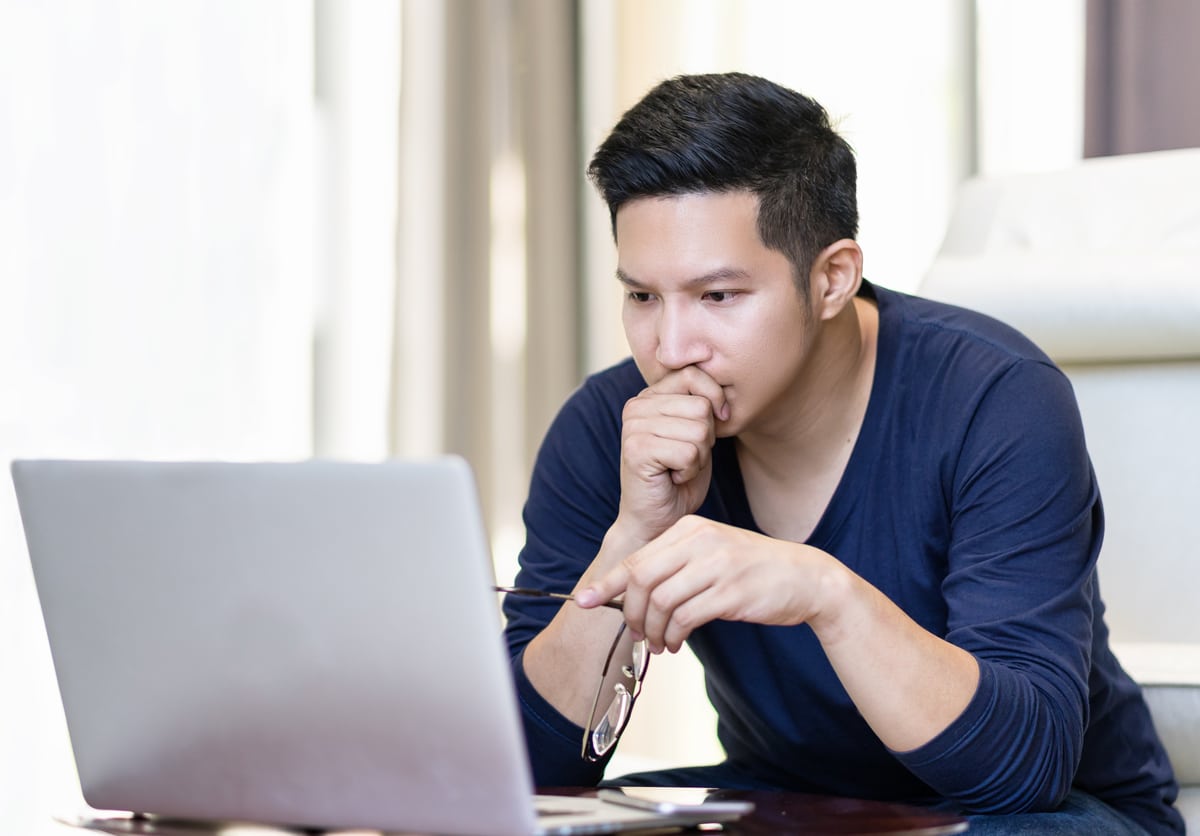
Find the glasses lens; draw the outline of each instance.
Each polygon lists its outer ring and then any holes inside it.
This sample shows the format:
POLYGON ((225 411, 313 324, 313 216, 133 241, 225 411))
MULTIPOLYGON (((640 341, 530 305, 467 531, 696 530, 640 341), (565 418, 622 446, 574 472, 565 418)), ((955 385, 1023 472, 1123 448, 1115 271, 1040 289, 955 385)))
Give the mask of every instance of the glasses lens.
POLYGON ((594 727, 590 735, 592 751, 601 758, 615 744, 629 717, 633 698, 629 691, 622 685, 618 684, 615 688, 615 695, 601 719, 594 727))
POLYGON ((614 746, 629 720, 633 704, 637 697, 648 666, 649 652, 645 641, 631 642, 624 634, 626 625, 622 624, 612 645, 603 670, 600 684, 593 703, 583 745, 583 758, 592 761, 599 760, 614 746))
POLYGON ((647 668, 650 655, 647 644, 644 640, 633 643, 631 650, 630 666, 622 669, 626 676, 632 678, 636 685, 640 687, 647 668))
MULTIPOLYGON (((598 761, 614 746, 629 720, 633 704, 639 693, 648 665, 650 653, 645 641, 632 642, 625 635, 625 624, 621 623, 607 655, 602 671, 600 684, 593 702, 582 746, 582 758, 591 761, 598 761)), ((551 598, 561 601, 574 600, 570 594, 551 592, 527 588, 494 586, 495 591, 511 595, 551 598)), ((606 606, 621 610, 620 602, 609 602, 606 606)))

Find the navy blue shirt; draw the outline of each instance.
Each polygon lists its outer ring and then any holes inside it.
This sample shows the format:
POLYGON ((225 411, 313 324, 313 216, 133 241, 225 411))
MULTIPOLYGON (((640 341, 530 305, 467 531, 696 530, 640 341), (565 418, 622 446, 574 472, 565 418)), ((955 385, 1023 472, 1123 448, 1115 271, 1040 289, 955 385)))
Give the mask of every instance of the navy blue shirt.
MULTIPOLYGON (((768 787, 917 802, 948 798, 974 813, 1000 813, 1053 809, 1074 785, 1105 800, 1155 833, 1184 832, 1173 806, 1177 786, 1137 685, 1123 671, 1110 651, 1095 566, 1103 534, 1103 512, 1070 382, 1043 353, 1017 331, 980 314, 864 284, 863 295, 879 305, 879 330, 875 379, 861 431, 838 487, 809 540, 874 585, 925 629, 972 653, 981 666, 978 690, 960 717, 928 744, 907 753, 888 750, 858 714, 811 629, 715 621, 693 632, 688 643, 704 666, 708 695, 718 714, 718 735, 730 761, 768 787)), ((631 360, 590 377, 560 410, 539 451, 525 512, 526 534, 518 585, 569 592, 597 552, 618 511, 621 411, 646 384, 631 360)), ((582 732, 543 700, 522 673, 522 650, 553 616, 555 604, 511 595, 506 602, 507 632, 536 780, 540 785, 596 783, 604 764, 587 764, 578 757, 582 732)), ((734 439, 719 439, 714 450, 713 480, 699 515, 758 531, 742 482, 734 439)))

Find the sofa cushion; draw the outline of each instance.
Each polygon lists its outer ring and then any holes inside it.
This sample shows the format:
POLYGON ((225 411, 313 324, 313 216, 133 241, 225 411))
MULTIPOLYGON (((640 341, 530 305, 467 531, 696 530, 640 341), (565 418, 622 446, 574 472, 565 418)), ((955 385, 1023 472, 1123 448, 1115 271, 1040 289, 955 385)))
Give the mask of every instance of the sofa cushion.
POLYGON ((1193 190, 1181 184, 1200 181, 1200 148, 1088 159, 1066 170, 970 180, 961 186, 942 246, 920 288, 920 293, 992 314, 1025 332, 1060 364, 1200 357, 1200 283, 1194 281, 1200 250, 1200 219, 1193 190))
POLYGON ((1073 252, 991 253, 975 256, 940 254, 924 277, 921 294, 986 313, 1019 329, 1060 364, 1189 359, 1200 357, 1200 282, 1192 281, 1198 257, 1196 253, 1162 251, 1155 253, 1151 270, 1144 255, 1127 253, 1073 252))
POLYGON ((1190 787, 1182 787, 1175 806, 1186 822, 1190 833, 1200 829, 1200 786, 1192 786, 1190 787))
MULTIPOLYGON (((1197 252, 1200 242, 1200 215, 1195 210, 1195 192, 1182 184, 1200 182, 1200 148, 1087 159, 1061 170, 972 179, 962 185, 938 256, 994 256, 1015 253, 1096 253, 1144 256, 1142 274, 1152 279, 1152 266, 1164 252, 1197 252)), ((1072 271, 1072 276, 1087 277, 1085 272, 1072 271)))

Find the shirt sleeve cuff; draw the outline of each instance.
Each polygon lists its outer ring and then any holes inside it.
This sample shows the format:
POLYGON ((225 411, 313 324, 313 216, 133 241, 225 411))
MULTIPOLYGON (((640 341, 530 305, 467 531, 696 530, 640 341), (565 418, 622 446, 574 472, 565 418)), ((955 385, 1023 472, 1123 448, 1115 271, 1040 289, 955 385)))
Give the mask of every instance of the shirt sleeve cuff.
POLYGON ((529 680, 524 671, 523 650, 513 660, 513 672, 517 697, 530 757, 535 785, 542 787, 564 786, 583 787, 595 786, 602 778, 606 762, 592 763, 581 758, 581 744, 584 732, 583 728, 571 722, 546 701, 529 680))
POLYGON ((975 694, 960 716, 930 742, 912 751, 892 753, 899 761, 941 795, 957 801, 974 812, 988 813, 1043 809, 1056 805, 1070 788, 1073 771, 1067 764, 1070 758, 1049 756, 1046 750, 1058 751, 1063 745, 1047 744, 1053 727, 1044 700, 1028 680, 1009 668, 980 660, 980 679, 975 694))

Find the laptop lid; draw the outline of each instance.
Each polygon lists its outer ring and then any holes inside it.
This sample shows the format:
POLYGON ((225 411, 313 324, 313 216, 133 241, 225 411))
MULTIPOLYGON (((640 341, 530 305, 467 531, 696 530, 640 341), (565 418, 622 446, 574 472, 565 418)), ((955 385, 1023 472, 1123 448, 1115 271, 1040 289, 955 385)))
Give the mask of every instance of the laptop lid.
POLYGON ((535 831, 531 777, 502 637, 489 553, 471 472, 459 458, 363 464, 316 461, 273 464, 17 461, 12 471, 84 798, 92 807, 191 819, 242 820, 321 828, 362 828, 452 833, 528 834, 535 831))

